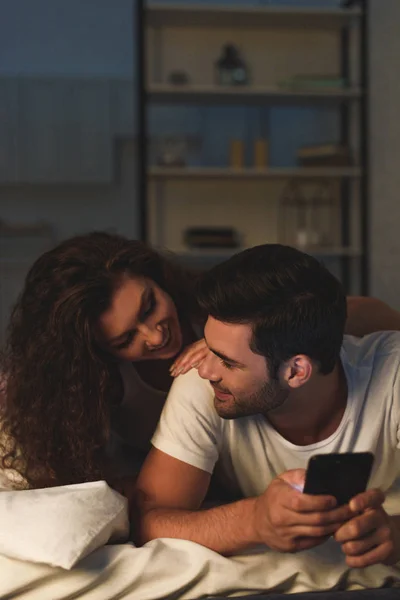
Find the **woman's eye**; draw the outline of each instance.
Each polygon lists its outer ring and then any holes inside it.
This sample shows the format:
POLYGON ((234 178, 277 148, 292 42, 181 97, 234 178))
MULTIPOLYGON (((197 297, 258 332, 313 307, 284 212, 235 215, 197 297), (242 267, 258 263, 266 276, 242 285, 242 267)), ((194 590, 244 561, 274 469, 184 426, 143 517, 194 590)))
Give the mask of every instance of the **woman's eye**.
POLYGON ((135 333, 133 331, 128 333, 126 339, 120 344, 116 346, 115 345, 115 349, 120 350, 127 349, 125 348, 129 347, 132 342, 134 338, 135 333))
POLYGON ((154 293, 152 293, 149 299, 146 307, 142 315, 142 319, 146 319, 149 315, 150 316, 154 309, 156 304, 154 293))
MULTIPOLYGON (((144 321, 151 315, 154 310, 156 306, 156 299, 153 291, 151 291, 146 305, 140 317, 140 321, 144 321)), ((116 346, 115 347, 116 350, 122 350, 128 348, 131 344, 135 337, 136 331, 132 330, 131 332, 127 333, 125 340, 116 346)))

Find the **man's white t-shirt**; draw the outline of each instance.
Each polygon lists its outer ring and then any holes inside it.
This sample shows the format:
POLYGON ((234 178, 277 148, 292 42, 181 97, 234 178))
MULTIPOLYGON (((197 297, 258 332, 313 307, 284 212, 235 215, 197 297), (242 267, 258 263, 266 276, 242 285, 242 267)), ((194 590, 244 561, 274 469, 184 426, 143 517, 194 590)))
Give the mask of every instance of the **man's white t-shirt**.
POLYGON ((377 487, 389 493, 386 508, 390 514, 400 514, 400 500, 396 480, 400 481, 400 332, 385 332, 370 335, 360 339, 349 336, 345 337, 341 353, 341 358, 348 384, 348 397, 347 406, 339 427, 329 438, 311 445, 297 446, 286 440, 260 415, 224 421, 215 411, 213 390, 208 381, 202 379, 195 370, 177 378, 171 389, 152 443, 156 448, 173 457, 211 474, 218 460, 218 467, 233 490, 246 497, 262 494, 275 476, 291 469, 306 468, 309 458, 314 455, 324 453, 370 451, 376 456, 369 487, 377 487))

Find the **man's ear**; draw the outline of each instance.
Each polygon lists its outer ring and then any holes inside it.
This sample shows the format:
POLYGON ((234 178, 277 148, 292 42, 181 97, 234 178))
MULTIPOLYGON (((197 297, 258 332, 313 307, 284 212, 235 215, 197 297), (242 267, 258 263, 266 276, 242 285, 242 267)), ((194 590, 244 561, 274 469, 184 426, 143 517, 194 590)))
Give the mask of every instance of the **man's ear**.
POLYGON ((285 382, 291 389, 295 389, 299 388, 309 381, 313 372, 314 367, 310 358, 305 355, 296 355, 284 363, 281 374, 285 382))

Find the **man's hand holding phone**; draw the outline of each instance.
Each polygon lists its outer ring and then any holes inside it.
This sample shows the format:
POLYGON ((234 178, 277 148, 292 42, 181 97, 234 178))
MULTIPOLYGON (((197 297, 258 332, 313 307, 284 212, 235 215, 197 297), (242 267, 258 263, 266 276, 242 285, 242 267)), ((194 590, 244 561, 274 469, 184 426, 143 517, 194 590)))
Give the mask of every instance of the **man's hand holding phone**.
POLYGON ((296 552, 320 545, 339 530, 341 526, 353 516, 348 505, 337 507, 337 501, 333 496, 323 495, 317 495, 313 496, 304 494, 295 487, 302 489, 306 472, 302 469, 296 469, 285 473, 273 480, 264 493, 257 498, 255 508, 255 526, 260 543, 264 543, 274 550, 284 552, 296 552))
POLYGON ((390 517, 385 511, 382 506, 385 499, 383 492, 373 489, 365 491, 371 473, 373 462, 373 455, 367 452, 319 455, 310 458, 304 491, 316 495, 329 493, 336 497, 338 503, 349 507, 351 514, 349 520, 340 527, 335 534, 336 541, 341 544, 348 566, 355 568, 362 568, 380 563, 393 564, 400 560, 400 517, 390 517))
POLYGON ((346 556, 346 563, 353 568, 362 568, 380 563, 387 564, 394 564, 400 560, 400 517, 390 517, 382 507, 385 497, 381 490, 371 489, 356 496, 348 503, 353 515, 351 519, 339 528, 335 535, 336 541, 341 544, 342 549, 346 556))

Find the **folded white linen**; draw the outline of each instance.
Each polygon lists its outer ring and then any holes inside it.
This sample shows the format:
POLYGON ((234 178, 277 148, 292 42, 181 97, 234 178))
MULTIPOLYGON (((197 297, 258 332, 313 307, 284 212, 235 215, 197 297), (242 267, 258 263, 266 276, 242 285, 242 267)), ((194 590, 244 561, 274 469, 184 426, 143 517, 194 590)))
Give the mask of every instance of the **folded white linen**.
POLYGON ((129 530, 126 499, 112 489, 103 481, 89 483, 31 490, 7 491, 0 491, 0 554, 16 559, 44 563, 69 569, 86 555, 110 541, 126 541, 129 530))

